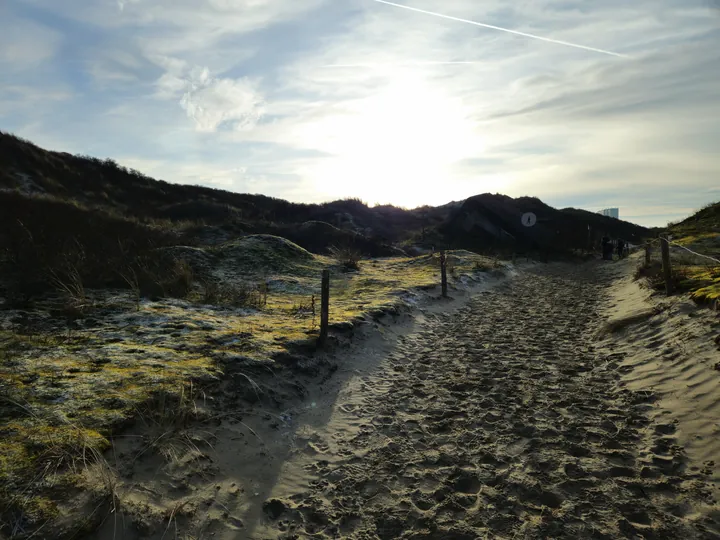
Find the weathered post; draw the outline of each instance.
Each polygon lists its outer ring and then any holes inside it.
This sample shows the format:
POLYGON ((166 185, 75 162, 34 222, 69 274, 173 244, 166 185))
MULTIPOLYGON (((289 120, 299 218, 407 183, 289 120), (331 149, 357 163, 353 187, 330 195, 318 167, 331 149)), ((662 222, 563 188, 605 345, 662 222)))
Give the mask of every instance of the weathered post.
POLYGON ((672 293, 672 276, 670 256, 669 242, 667 238, 663 235, 661 235, 661 246, 662 258, 663 274, 666 286, 666 293, 669 297, 672 293))
POLYGON ((327 338, 329 322, 329 304, 330 282, 330 270, 323 270, 322 274, 321 295, 321 315, 320 334, 318 340, 318 345, 323 345, 327 338))
POLYGON ((651 263, 651 245, 650 241, 647 241, 645 247, 645 267, 649 267, 651 263))
POLYGON ((441 278, 442 297, 447 297, 447 260, 445 251, 443 250, 440 254, 441 278))

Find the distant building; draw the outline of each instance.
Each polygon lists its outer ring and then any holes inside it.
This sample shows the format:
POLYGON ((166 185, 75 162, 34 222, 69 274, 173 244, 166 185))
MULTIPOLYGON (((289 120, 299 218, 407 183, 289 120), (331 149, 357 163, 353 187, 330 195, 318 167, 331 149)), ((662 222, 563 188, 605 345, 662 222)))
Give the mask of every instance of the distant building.
POLYGON ((617 219, 619 219, 619 208, 607 208, 609 209, 604 209, 598 212, 600 214, 617 219))

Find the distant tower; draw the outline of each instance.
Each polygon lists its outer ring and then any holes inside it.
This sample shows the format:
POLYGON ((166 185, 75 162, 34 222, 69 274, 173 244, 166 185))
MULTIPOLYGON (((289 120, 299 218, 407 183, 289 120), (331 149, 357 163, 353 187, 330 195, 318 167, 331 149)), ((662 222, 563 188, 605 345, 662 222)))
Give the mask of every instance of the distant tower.
POLYGON ((619 208, 608 208, 606 209, 600 210, 598 213, 603 215, 617 219, 619 219, 619 208))

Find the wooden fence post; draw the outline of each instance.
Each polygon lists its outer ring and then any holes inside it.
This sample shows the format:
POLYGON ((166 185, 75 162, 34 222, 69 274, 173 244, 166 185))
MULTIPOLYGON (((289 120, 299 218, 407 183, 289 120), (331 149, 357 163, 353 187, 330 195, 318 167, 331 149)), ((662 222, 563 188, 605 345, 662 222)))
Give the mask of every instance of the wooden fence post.
POLYGON ((662 259, 663 273, 666 286, 666 293, 669 297, 672 293, 672 275, 670 255, 669 242, 665 236, 661 236, 661 242, 662 259))
POLYGON ((441 279, 442 297, 447 297, 447 260, 445 251, 443 250, 440 254, 441 275, 441 279))
POLYGON ((650 241, 647 241, 645 247, 645 263, 646 267, 649 267, 651 263, 651 245, 650 241))
POLYGON ((321 296, 321 311, 320 334, 318 340, 318 345, 323 345, 327 338, 329 322, 329 304, 330 282, 330 270, 323 270, 322 273, 321 296))

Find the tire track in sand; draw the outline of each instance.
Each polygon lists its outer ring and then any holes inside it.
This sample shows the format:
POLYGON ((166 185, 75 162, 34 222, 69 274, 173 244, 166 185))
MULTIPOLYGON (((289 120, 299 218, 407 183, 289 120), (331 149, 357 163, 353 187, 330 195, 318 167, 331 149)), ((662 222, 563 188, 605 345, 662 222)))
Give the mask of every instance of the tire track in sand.
POLYGON ((532 269, 479 296, 454 315, 429 322, 395 349, 380 377, 385 388, 377 395, 370 379, 353 406, 338 408, 360 426, 352 433, 332 434, 334 454, 305 466, 314 479, 306 492, 266 502, 267 531, 280 538, 437 539, 513 538, 717 538, 717 524, 697 510, 712 502, 702 478, 686 470, 686 459, 667 425, 653 425, 648 418, 649 404, 644 395, 617 386, 618 374, 607 366, 607 351, 596 351, 591 340, 599 321, 597 312, 604 290, 592 264, 580 266, 552 265, 532 269))

